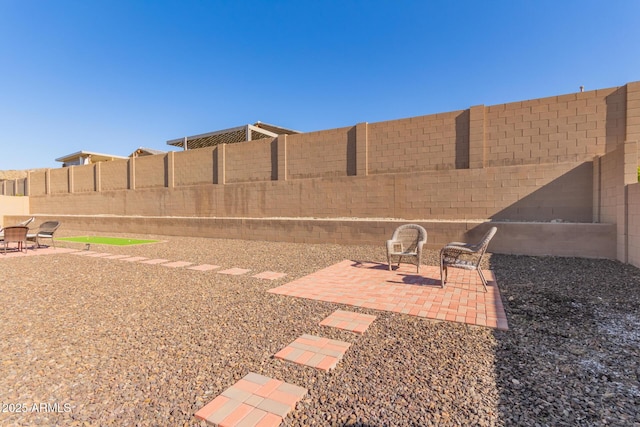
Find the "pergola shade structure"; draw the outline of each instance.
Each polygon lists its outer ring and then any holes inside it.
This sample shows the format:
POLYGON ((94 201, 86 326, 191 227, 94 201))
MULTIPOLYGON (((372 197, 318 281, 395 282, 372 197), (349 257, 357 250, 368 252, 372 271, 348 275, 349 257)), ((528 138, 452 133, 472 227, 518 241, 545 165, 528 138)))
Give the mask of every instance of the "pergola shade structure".
POLYGON ((111 161, 116 160, 125 160, 129 158, 127 157, 114 155, 87 151, 80 151, 64 156, 60 157, 54 160, 63 163, 63 167, 91 164, 99 162, 111 161))
POLYGON ((179 147, 185 150, 215 146, 221 144, 228 144, 254 140, 268 138, 274 138, 279 135, 288 134, 296 134, 301 132, 264 123, 258 122, 253 125, 247 125, 191 136, 167 141, 168 145, 179 147))

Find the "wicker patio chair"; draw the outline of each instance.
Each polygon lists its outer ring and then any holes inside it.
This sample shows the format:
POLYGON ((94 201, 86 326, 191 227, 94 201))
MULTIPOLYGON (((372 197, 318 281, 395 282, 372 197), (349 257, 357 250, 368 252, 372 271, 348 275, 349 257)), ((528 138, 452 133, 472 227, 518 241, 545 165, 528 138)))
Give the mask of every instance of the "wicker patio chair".
POLYGON ((397 228, 394 232, 391 239, 386 242, 387 257, 389 270, 392 271, 391 256, 398 256, 398 267, 399 267, 403 257, 411 257, 416 259, 417 272, 419 273, 422 253, 422 249, 427 240, 427 232, 422 226, 415 224, 406 224, 397 228))
POLYGON ((32 217, 24 221, 17 224, 15 225, 20 226, 27 226, 36 219, 34 218, 36 217, 32 217))
POLYGON ((31 233, 27 235, 27 240, 35 242, 35 248, 40 247, 40 239, 51 239, 52 243, 55 249, 54 233, 58 229, 60 225, 60 221, 46 221, 40 225, 38 229, 35 233, 31 233))
POLYGON ((497 231, 497 227, 491 227, 479 242, 474 244, 457 242, 451 242, 441 249, 440 254, 441 287, 445 287, 449 267, 458 268, 477 271, 482 282, 485 293, 487 290, 487 283, 480 267, 481 261, 491 240, 497 231))
MULTIPOLYGON (((15 225, 18 226, 27 226, 32 222, 34 221, 35 217, 32 217, 15 225)), ((0 227, 0 240, 1 242, 4 238, 4 228, 0 227)))
POLYGON ((7 249, 10 243, 14 242, 18 244, 18 250, 22 252, 23 248, 26 254, 26 238, 28 231, 28 227, 24 226, 11 226, 4 228, 4 235, 2 243, 4 244, 4 254, 6 254, 7 249))

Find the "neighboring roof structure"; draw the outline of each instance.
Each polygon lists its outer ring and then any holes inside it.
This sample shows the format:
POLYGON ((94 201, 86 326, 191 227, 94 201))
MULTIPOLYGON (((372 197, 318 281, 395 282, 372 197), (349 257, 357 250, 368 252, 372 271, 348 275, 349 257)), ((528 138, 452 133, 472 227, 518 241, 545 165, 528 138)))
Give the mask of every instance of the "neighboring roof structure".
POLYGON ((164 154, 167 152, 160 150, 143 147, 139 148, 129 155, 129 157, 136 157, 152 155, 160 154, 164 154))
POLYGON ((65 163, 62 166, 75 165, 90 164, 92 163, 108 161, 124 159, 125 161, 128 157, 119 156, 107 154, 85 151, 79 151, 74 153, 64 156, 55 159, 56 161, 65 163))
POLYGON ((167 141, 167 144, 185 149, 190 149, 207 147, 225 143, 234 143, 247 141, 266 138, 273 138, 285 134, 298 134, 298 131, 260 122, 251 125, 247 125, 211 132, 167 141))

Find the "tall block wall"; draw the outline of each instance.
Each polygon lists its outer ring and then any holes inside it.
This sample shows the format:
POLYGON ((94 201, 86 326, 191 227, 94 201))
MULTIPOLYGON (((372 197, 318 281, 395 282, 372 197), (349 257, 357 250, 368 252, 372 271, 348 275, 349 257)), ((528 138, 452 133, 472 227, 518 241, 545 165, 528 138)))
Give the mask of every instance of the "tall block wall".
POLYGON ((623 86, 491 106, 477 105, 463 110, 375 123, 361 123, 347 127, 147 157, 31 173, 28 184, 32 212, 40 214, 118 215, 265 218, 278 217, 342 218, 400 218, 406 220, 472 220, 606 222, 617 225, 618 256, 625 259, 630 240, 626 185, 630 184, 629 171, 638 165, 635 141, 640 139, 640 81, 623 86))
POLYGON ((627 262, 640 268, 640 183, 636 183, 628 186, 628 257, 627 262))

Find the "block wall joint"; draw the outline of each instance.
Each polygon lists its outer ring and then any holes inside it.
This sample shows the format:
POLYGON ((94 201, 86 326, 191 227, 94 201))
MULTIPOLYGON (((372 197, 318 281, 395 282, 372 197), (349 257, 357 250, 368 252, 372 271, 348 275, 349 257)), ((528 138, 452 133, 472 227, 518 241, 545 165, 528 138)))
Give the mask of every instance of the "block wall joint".
POLYGON ((277 138, 277 181, 286 181, 287 179, 287 135, 279 135, 277 138))
POLYGON ((469 168, 484 168, 486 163, 485 120, 485 105, 478 105, 476 106, 472 106, 469 110, 469 168))
POLYGON ((368 127, 368 122, 364 122, 356 125, 356 176, 367 176, 368 174, 368 127))
POLYGON ((216 184, 225 184, 226 180, 225 170, 226 156, 226 144, 220 144, 216 146, 216 154, 217 152, 216 161, 216 184))

